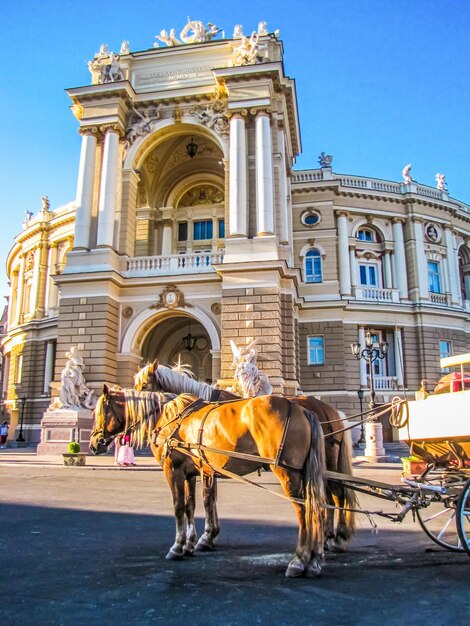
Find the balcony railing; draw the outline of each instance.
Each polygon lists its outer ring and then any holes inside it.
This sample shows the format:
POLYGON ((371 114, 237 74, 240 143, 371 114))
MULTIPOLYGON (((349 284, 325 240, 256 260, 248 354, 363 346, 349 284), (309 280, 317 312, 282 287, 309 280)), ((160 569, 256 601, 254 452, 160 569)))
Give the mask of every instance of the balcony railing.
POLYGON ((131 258, 126 260, 126 267, 124 272, 127 277, 148 276, 183 274, 208 273, 214 271, 212 265, 222 263, 223 259, 223 252, 212 253, 185 254, 166 256, 157 256, 137 257, 131 258))
POLYGON ((450 294, 430 293, 430 302, 437 305, 444 306, 451 306, 451 299, 450 294))
POLYGON ((449 197, 448 192, 414 182, 408 185, 403 182, 399 182, 349 175, 337 174, 328 169, 318 169, 314 170, 306 170, 294 172, 292 176, 292 184, 312 183, 320 181, 339 181, 341 186, 359 189, 397 194, 401 195, 411 193, 420 196, 448 202, 453 205, 459 210, 470 213, 470 206, 449 197))
POLYGON ((400 303, 399 290, 382 288, 362 287, 355 287, 355 296, 357 300, 369 301, 385 303, 400 303))
MULTIPOLYGON (((397 377, 393 376, 384 376, 374 375, 374 389, 377 391, 393 391, 398 389, 397 377)), ((368 378, 368 385, 369 383, 369 375, 368 378)))

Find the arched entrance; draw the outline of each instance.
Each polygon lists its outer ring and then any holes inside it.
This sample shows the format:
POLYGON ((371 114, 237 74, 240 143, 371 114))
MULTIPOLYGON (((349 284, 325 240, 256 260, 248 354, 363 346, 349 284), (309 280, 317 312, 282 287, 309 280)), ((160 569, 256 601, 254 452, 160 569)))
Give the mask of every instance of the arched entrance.
POLYGON ((212 357, 210 351, 210 341, 208 333, 200 322, 191 316, 182 314, 157 321, 144 339, 141 350, 142 362, 150 362, 157 358, 160 364, 172 366, 179 361, 190 368, 197 379, 207 382, 212 384, 212 357))

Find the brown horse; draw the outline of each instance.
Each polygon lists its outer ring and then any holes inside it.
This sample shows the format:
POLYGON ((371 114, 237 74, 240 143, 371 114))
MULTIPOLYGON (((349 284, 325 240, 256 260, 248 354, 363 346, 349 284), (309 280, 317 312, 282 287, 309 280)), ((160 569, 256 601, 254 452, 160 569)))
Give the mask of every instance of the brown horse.
MULTIPOLYGON (((326 468, 330 471, 350 475, 352 474, 352 451, 350 431, 342 431, 344 424, 336 409, 312 396, 303 395, 287 398, 292 402, 300 405, 317 416, 321 424, 325 438, 326 468)), ((157 360, 141 369, 135 376, 135 390, 160 391, 176 393, 190 393, 209 401, 220 401, 239 398, 226 390, 220 390, 208 384, 194 380, 174 369, 160 365, 157 360)), ((353 510, 359 508, 355 492, 344 487, 342 483, 328 480, 326 489, 327 499, 329 506, 325 534, 326 541, 325 548, 340 551, 344 550, 344 544, 354 535, 355 517, 353 510), (336 516, 334 507, 337 507, 336 516)))
POLYGON ((323 554, 325 506, 324 485, 325 458, 322 431, 317 418, 307 410, 280 397, 264 396, 221 404, 202 404, 200 400, 188 394, 177 396, 170 394, 109 389, 105 386, 95 409, 95 422, 90 441, 90 449, 96 454, 104 453, 114 437, 125 432, 133 433, 134 440, 150 442, 153 454, 162 466, 173 496, 176 525, 176 539, 167 556, 168 560, 178 558, 195 550, 212 548, 219 529, 216 506, 216 475, 245 475, 267 464, 279 480, 287 497, 292 501, 299 523, 298 541, 295 554, 288 566, 286 576, 292 577, 317 575, 320 571, 323 554), (194 524, 195 482, 197 475, 202 475, 206 516, 205 531, 198 543, 194 524), (196 400, 200 406, 186 410, 196 400))

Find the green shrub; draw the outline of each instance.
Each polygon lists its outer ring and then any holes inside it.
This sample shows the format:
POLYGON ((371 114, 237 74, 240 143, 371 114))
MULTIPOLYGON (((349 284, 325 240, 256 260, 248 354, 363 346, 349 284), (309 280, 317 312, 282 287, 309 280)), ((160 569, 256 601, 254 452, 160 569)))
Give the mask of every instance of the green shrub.
POLYGON ((68 453, 79 453, 80 451, 80 444, 76 442, 70 442, 68 445, 68 453))

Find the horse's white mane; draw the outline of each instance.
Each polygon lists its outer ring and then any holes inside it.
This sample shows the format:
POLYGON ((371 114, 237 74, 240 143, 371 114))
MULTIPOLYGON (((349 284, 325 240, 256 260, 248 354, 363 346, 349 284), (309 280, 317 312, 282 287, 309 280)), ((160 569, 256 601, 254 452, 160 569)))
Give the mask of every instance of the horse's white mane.
POLYGON ((130 432, 131 440, 131 445, 141 447, 145 444, 151 444, 151 435, 155 429, 161 413, 162 406, 172 398, 172 394, 168 394, 159 392, 139 392, 132 389, 124 389, 126 408, 126 431, 130 432))

